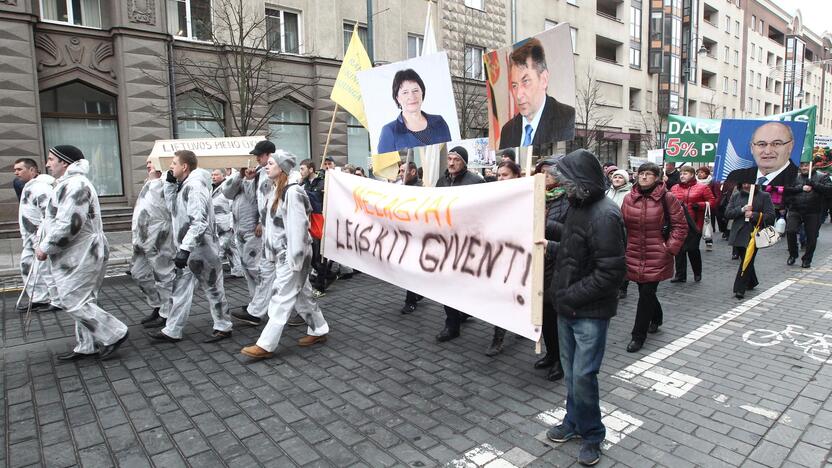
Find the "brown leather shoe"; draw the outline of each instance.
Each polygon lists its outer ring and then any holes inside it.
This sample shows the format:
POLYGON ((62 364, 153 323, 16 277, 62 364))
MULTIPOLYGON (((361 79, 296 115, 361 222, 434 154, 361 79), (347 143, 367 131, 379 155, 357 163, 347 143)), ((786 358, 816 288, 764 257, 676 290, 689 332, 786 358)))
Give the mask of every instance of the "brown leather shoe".
POLYGON ((327 335, 318 336, 308 335, 298 340, 298 345, 303 347, 306 346, 311 346, 317 343, 324 343, 327 339, 327 335))
POLYGON ((269 358, 273 356, 273 353, 265 350, 255 344, 242 348, 241 353, 246 356, 257 359, 269 358))

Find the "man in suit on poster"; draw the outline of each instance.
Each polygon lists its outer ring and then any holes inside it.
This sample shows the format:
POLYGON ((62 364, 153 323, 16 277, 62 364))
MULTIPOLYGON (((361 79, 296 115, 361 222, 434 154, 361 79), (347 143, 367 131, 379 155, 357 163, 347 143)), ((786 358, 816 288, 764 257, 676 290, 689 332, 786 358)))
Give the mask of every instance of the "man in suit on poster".
POLYGON ((511 67, 509 76, 511 89, 519 113, 503 125, 500 136, 499 149, 533 145, 537 154, 541 146, 556 141, 573 140, 575 135, 575 108, 559 102, 547 94, 549 75, 543 46, 537 38, 531 38, 512 52, 510 56, 511 67))
POLYGON ((754 167, 733 170, 729 173, 727 180, 739 183, 747 183, 761 185, 783 186, 790 185, 798 175, 798 167, 789 159, 794 147, 794 134, 789 126, 781 122, 772 121, 764 124, 757 128, 751 138, 750 147, 755 163, 754 167))

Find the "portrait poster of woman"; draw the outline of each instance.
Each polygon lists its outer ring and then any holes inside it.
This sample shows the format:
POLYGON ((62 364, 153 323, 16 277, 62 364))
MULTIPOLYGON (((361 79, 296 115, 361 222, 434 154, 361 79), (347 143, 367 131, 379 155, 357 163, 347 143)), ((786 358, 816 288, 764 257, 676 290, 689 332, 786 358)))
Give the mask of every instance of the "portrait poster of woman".
POLYGON ((377 154, 436 144, 461 139, 447 56, 445 51, 390 64, 359 72, 358 77, 364 102, 370 136, 370 146, 373 153, 377 154))
POLYGON ((509 46, 486 53, 483 57, 486 73, 486 80, 490 144, 493 148, 500 149, 522 146, 535 146, 535 152, 553 142, 573 140, 575 136, 575 116, 576 94, 572 37, 568 23, 561 23, 550 29, 509 46))

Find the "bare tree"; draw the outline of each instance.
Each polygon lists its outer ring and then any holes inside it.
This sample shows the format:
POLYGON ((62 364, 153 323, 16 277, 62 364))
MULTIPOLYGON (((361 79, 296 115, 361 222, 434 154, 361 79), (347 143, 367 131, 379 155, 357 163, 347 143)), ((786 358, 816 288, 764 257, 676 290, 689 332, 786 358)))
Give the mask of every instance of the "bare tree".
POLYGON ((710 119, 715 119, 719 118, 718 113, 719 106, 716 103, 716 91, 711 91, 710 98, 702 103, 705 111, 705 115, 710 119))
POLYGON ((485 85, 480 76, 485 73, 482 56, 473 56, 474 49, 468 50, 471 35, 470 30, 472 21, 469 16, 468 8, 465 8, 465 22, 448 24, 448 28, 453 32, 455 28, 461 28, 459 43, 462 51, 457 51, 458 69, 462 75, 453 77, 452 84, 460 122, 460 134, 463 139, 479 137, 483 129, 488 127, 487 112, 487 97, 485 85))
POLYGON ((666 115, 655 112, 648 113, 643 111, 639 113, 639 120, 634 124, 643 128, 645 133, 643 133, 640 141, 642 149, 646 151, 650 150, 663 148, 663 139, 667 129, 668 120, 666 115))
POLYGON ((577 89, 576 98, 576 129, 583 129, 584 148, 590 149, 600 143, 604 131, 614 118, 605 108, 606 104, 600 84, 594 77, 590 66, 588 66, 584 74, 583 84, 577 89))
MULTIPOLYGON (((200 115, 205 121, 218 124, 223 134, 244 135, 252 135, 267 130, 270 111, 267 105, 273 96, 287 94, 310 83, 298 84, 292 82, 292 76, 274 74, 272 66, 281 53, 272 49, 280 48, 280 34, 267 28, 264 11, 255 9, 245 0, 212 0, 212 24, 204 26, 211 31, 210 40, 212 45, 203 53, 191 53, 175 54, 170 59, 175 74, 177 86, 183 86, 197 91, 190 94, 192 108, 187 110, 200 115)), ((204 129, 210 132, 207 124, 204 129)))

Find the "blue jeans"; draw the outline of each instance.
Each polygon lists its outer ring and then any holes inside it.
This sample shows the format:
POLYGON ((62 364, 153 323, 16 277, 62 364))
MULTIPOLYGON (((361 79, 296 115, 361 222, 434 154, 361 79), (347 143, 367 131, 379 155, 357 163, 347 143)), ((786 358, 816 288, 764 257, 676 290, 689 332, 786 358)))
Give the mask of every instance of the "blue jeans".
POLYGON ((601 443, 605 438, 605 427, 602 422, 600 409, 599 388, 597 377, 604 354, 609 320, 593 319, 573 319, 558 315, 558 335, 560 347, 560 359, 563 367, 567 389, 567 413, 562 423, 590 443, 601 443))

